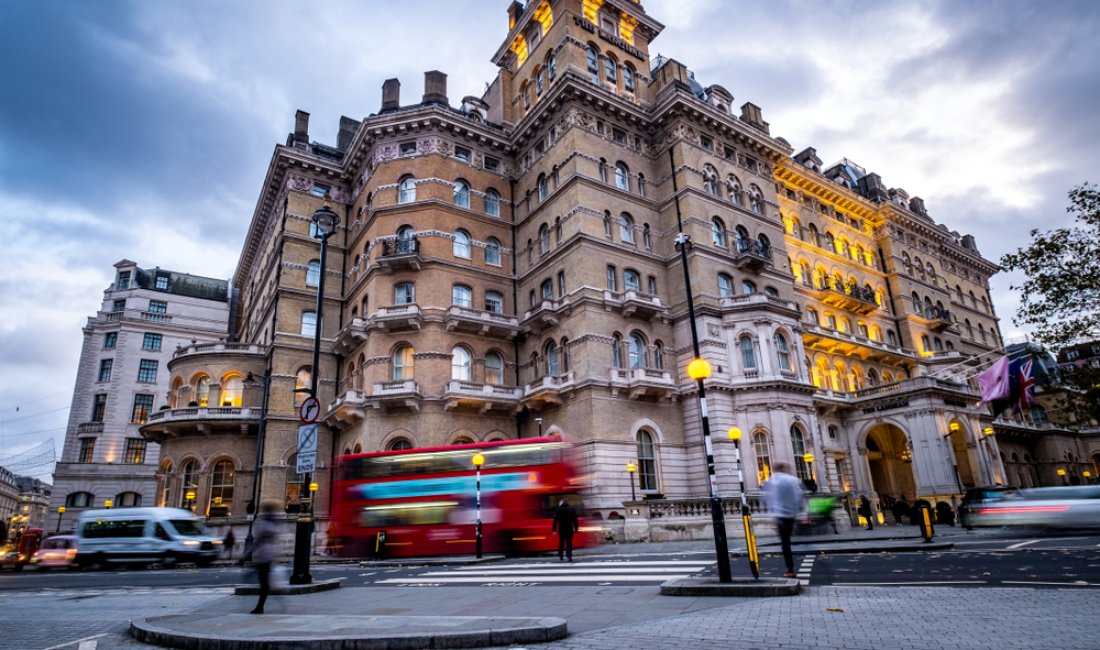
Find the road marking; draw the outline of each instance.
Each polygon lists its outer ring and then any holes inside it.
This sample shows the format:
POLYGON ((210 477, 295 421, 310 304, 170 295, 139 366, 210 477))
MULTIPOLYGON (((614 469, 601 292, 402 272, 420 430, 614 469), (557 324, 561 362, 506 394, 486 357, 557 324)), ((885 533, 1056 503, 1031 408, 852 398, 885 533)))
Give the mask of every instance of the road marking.
MULTIPOLYGON (((636 573, 640 570, 656 573, 681 573, 691 568, 687 567, 646 567, 639 569, 633 568, 589 567, 565 567, 550 566, 543 568, 519 569, 515 570, 502 568, 496 569, 484 569, 480 571, 467 571, 463 572, 451 571, 427 572, 419 574, 423 576, 442 575, 453 575, 461 573, 468 575, 499 576, 504 575, 526 575, 577 574, 596 573, 613 574, 636 573)), ((700 565, 697 570, 707 568, 700 565)))
POLYGON ((42 650, 55 650, 78 644, 78 650, 94 650, 99 643, 93 640, 103 637, 108 636, 107 632, 93 636, 87 637, 66 643, 45 648, 42 650))
POLYGON ((805 586, 809 585, 813 566, 816 556, 807 556, 803 558, 796 575, 799 580, 801 586, 805 586))
MULTIPOLYGON (((689 578, 690 574, 627 575, 626 575, 548 575, 530 576, 538 582, 615 582, 664 581, 689 578)), ((430 583, 434 584, 449 583, 499 583, 499 578, 504 576, 483 576, 469 575, 467 576, 423 578, 397 578, 374 581, 374 584, 407 584, 430 583)))
MULTIPOLYGON (((620 561, 592 562, 586 561, 576 564, 569 564, 557 562, 522 563, 498 565, 494 568, 528 568, 555 567, 568 568, 572 566, 581 566, 585 567, 602 566, 616 567, 671 566, 710 566, 714 561, 668 560, 670 561, 620 561)), ((484 566, 455 567, 452 571, 473 571, 484 570, 484 566)))
POLYGON ((1033 540, 1028 540, 1007 546, 1006 549, 1009 550, 1015 550, 1026 546, 1032 544, 1042 541, 1041 539, 1031 539, 1033 540))
POLYGON ((1091 584, 1085 581, 1067 582, 1052 582, 1030 581, 1015 581, 1003 580, 1002 584, 1042 585, 1055 586, 1088 587, 1093 587, 1100 586, 1100 584, 1091 584))
POLYGON ((988 584, 988 581, 926 581, 922 582, 834 582, 833 585, 838 586, 913 586, 936 585, 955 585, 978 584, 988 584))

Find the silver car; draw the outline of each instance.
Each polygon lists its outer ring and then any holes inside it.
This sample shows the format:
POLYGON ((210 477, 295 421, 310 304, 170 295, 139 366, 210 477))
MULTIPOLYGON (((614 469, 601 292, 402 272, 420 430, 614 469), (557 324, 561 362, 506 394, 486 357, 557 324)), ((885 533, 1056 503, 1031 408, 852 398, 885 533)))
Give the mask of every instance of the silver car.
POLYGON ((970 517, 974 526, 1026 526, 1069 529, 1084 528, 1100 528, 1100 486, 1067 486, 1024 489, 1004 497, 982 503, 970 517))

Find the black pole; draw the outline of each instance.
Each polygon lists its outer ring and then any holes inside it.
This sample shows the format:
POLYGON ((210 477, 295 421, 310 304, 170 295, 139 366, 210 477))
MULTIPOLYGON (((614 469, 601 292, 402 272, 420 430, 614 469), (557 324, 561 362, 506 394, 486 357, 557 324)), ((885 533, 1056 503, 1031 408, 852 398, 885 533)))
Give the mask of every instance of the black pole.
POLYGON ((629 473, 630 477, 631 490, 632 494, 632 501, 636 501, 636 493, 635 488, 634 473, 629 473))
POLYGON ((480 464, 476 469, 476 539, 475 543, 476 557, 480 560, 483 556, 482 521, 481 512, 480 483, 480 464))
POLYGON ((59 512, 59 516, 56 531, 55 529, 55 534, 58 534, 60 530, 61 525, 64 512, 59 512))
POLYGON ((245 543, 246 552, 251 550, 254 542, 253 529, 254 520, 259 511, 259 498, 266 419, 269 402, 270 381, 272 372, 269 364, 265 371, 263 379, 261 405, 257 431, 253 486, 250 506, 251 510, 248 514, 248 528, 245 543))
MULTIPOLYGON (((704 448, 709 484, 711 509, 716 555, 720 582, 727 583, 732 581, 724 517, 718 492, 704 383, 704 378, 699 378, 697 382, 704 448)), ((691 240, 683 233, 673 152, 670 147, 669 153, 679 235, 676 238, 676 244, 679 249, 683 273, 694 359, 702 359, 696 327, 696 323, 687 253, 691 240)))

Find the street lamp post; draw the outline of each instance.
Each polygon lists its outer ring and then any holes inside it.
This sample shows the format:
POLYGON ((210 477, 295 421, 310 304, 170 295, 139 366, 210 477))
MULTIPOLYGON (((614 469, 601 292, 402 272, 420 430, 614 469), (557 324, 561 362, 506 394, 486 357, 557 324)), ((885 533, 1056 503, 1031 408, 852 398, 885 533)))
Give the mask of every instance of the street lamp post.
POLYGON ((480 453, 476 453, 472 459, 476 472, 476 488, 475 492, 476 506, 476 529, 475 550, 477 559, 481 559, 483 555, 482 521, 481 512, 480 477, 480 473, 481 467, 484 462, 484 456, 480 453))
MULTIPOLYGON (((269 405, 270 383, 272 373, 271 368, 266 367, 262 381, 262 395, 257 432, 254 471, 251 500, 248 506, 248 528, 245 543, 245 551, 250 551, 253 547, 254 542, 253 529, 254 520, 259 509, 260 490, 267 410, 269 405)), ((243 383, 248 387, 255 387, 258 381, 250 371, 243 383)))
POLYGON ((1068 485, 1067 474, 1066 469, 1062 468, 1057 468, 1057 475, 1061 477, 1064 485, 1068 485))
MULTIPOLYGON (((323 329, 324 292, 326 273, 327 241, 335 232, 340 217, 328 206, 328 200, 326 196, 326 203, 312 214, 311 220, 315 228, 314 237, 320 239, 319 275, 315 315, 315 328, 311 373, 310 397, 318 399, 320 345, 323 329)), ((296 525, 293 570, 288 582, 295 585, 312 583, 312 577, 309 572, 310 554, 313 528, 312 508, 300 513, 296 525)))
MULTIPOLYGON (((104 504, 104 508, 108 509, 112 508, 113 504, 113 500, 109 498, 105 500, 104 504)), ((1064 473, 1064 470, 1059 470, 1063 473, 1064 473)))
POLYGON ((55 529, 55 534, 59 533, 62 521, 63 516, 66 511, 66 506, 59 506, 57 509, 58 517, 58 521, 56 531, 55 529))
POLYGON ((813 463, 815 458, 812 453, 807 452, 803 456, 803 460, 807 465, 809 481, 811 489, 810 492, 817 492, 817 487, 816 480, 813 469, 813 463))
POLYGON ((626 470, 628 474, 630 480, 632 499, 632 501, 636 501, 635 482, 634 475, 637 470, 637 466, 634 462, 629 462, 626 466, 626 470))

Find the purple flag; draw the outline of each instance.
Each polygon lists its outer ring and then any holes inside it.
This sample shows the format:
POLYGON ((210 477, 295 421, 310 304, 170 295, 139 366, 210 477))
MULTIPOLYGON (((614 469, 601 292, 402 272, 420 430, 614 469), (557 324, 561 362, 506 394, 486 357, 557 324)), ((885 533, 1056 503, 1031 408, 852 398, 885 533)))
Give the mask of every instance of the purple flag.
POLYGON ((988 403, 1007 398, 1010 394, 1010 374, 1009 370, 1010 362, 1008 356, 1002 356, 987 369, 977 376, 982 402, 988 403))

